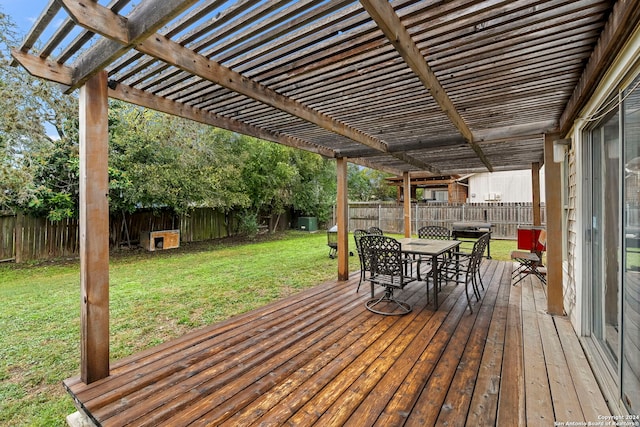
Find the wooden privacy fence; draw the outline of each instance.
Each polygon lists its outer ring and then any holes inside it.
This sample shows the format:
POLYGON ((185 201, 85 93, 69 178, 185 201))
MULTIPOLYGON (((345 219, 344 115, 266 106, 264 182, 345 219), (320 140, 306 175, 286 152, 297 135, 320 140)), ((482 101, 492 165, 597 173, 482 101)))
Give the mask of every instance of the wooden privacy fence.
POLYGON ((65 220, 54 223, 45 219, 20 216, 0 216, 0 261, 14 260, 18 262, 56 257, 77 256, 79 249, 79 229, 77 220, 65 220))
MULTIPOLYGON (((42 218, 34 218, 21 215, 0 216, 0 261, 14 260, 18 262, 64 257, 75 257, 79 255, 79 225, 77 220, 67 220, 52 222, 42 218)), ((150 211, 142 211, 131 214, 118 214, 110 216, 110 244, 112 248, 139 243, 140 232, 173 229, 180 229, 180 242, 194 242, 226 237, 232 234, 233 216, 209 208, 198 208, 185 215, 176 215, 166 212, 155 213, 150 211)))
MULTIPOLYGON (((456 222, 490 222, 493 226, 493 238, 517 239, 517 225, 533 223, 533 214, 532 203, 498 203, 464 204, 422 203, 413 203, 411 210, 412 231, 414 235, 420 227, 428 225, 437 225, 452 228, 452 224, 456 222)), ((349 227, 351 231, 376 226, 390 233, 404 233, 404 223, 403 206, 394 202, 390 203, 353 203, 349 203, 349 227)), ((546 224, 546 210, 544 204, 541 209, 542 224, 546 224)))

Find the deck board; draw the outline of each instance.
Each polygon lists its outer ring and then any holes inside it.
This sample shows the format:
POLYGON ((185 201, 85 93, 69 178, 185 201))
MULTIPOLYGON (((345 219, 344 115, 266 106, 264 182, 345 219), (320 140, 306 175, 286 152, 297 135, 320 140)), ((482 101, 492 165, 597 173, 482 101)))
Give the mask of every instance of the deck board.
POLYGON ((522 286, 513 286, 510 291, 508 306, 507 322, 505 330, 505 345, 503 351, 503 369, 500 384, 497 419, 496 426, 526 425, 525 401, 524 372, 523 326, 521 305, 522 291, 522 286))
POLYGON ((526 420, 528 425, 552 425, 554 418, 549 382, 545 370, 545 360, 541 334, 538 322, 538 316, 533 287, 530 280, 521 281, 522 293, 522 309, 523 333, 525 393, 526 420))
POLYGON ((329 282, 269 305, 197 331, 114 363, 110 377, 87 386, 74 377, 64 382, 80 408, 102 426, 259 425, 385 426, 394 425, 520 425, 553 424, 553 420, 564 421, 592 420, 608 409, 589 372, 585 373, 586 360, 568 319, 549 317, 544 310, 545 298, 543 285, 536 278, 526 278, 517 286, 511 286, 511 263, 487 261, 481 267, 486 289, 469 313, 463 287, 449 282, 440 293, 440 308, 434 311, 422 282, 409 287, 398 295, 412 304, 413 310, 409 315, 384 317, 363 308, 370 291, 355 292, 359 276, 355 273, 347 282, 329 282), (586 410, 587 403, 598 409, 586 410))
MULTIPOLYGON (((481 425, 496 425, 498 401, 500 387, 500 380, 502 373, 502 365, 510 290, 510 286, 500 286, 483 353, 472 399, 467 418, 467 423, 481 425)), ((503 275, 500 281, 509 283, 511 279, 511 269, 505 267, 509 264, 503 264, 503 275)))

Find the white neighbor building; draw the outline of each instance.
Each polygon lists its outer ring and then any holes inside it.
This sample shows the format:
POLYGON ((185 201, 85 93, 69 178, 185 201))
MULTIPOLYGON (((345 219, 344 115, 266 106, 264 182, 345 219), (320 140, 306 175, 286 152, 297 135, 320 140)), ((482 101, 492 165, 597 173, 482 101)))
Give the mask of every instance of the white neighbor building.
MULTIPOLYGON (((508 203, 529 203, 533 200, 532 185, 532 175, 531 170, 521 170, 517 171, 502 171, 498 172, 473 174, 468 179, 469 190, 468 195, 468 203, 474 203, 499 202, 508 203)), ((545 198, 545 189, 543 185, 541 187, 541 201, 544 202, 545 198)), ((540 169, 540 180, 544 183, 544 168, 540 169)))

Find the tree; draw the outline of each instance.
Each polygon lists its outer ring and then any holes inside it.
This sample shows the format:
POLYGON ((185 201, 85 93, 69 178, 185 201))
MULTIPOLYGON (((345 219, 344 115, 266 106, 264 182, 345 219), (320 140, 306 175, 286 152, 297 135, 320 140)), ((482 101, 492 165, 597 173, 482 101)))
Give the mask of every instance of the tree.
POLYGON ((326 222, 331 218, 332 212, 332 208, 335 203, 337 192, 337 182, 335 161, 323 158, 315 154, 299 150, 289 149, 291 154, 292 160, 298 171, 297 178, 294 183, 293 194, 293 208, 305 216, 316 216, 320 222, 326 222))
POLYGON ((251 207, 245 213, 246 227, 256 227, 259 215, 280 215, 290 208, 304 215, 315 216, 322 222, 329 219, 336 194, 335 163, 318 155, 264 141, 246 138, 243 147, 248 155, 243 170, 243 181, 251 201, 251 207))
POLYGON ((170 208, 177 212, 185 212, 197 206, 204 206, 226 210, 247 206, 250 200, 241 187, 242 153, 235 148, 240 137, 230 132, 201 125, 193 122, 118 102, 112 102, 110 108, 110 164, 113 176, 110 182, 111 204, 118 209, 130 211, 138 207, 155 208, 170 208))
POLYGON ((71 157, 66 155, 61 148, 67 146, 73 146, 72 139, 67 139, 66 130, 74 127, 69 125, 70 118, 77 115, 76 101, 73 97, 63 96, 50 84, 34 78, 19 68, 10 66, 9 47, 17 45, 15 27, 8 16, 0 12, 0 109, 4 112, 0 116, 0 181, 2 185, 0 192, 0 205, 36 214, 43 214, 55 219, 72 214, 71 204, 76 196, 73 191, 66 191, 70 188, 68 178, 73 180, 75 161, 71 157), (49 123, 56 132, 55 138, 48 136, 44 124, 49 123), (58 171, 62 175, 53 177, 58 171))
MULTIPOLYGON (((110 101, 109 118, 109 168, 110 208, 112 212, 131 212, 138 208, 171 209, 179 214, 201 206, 245 212, 244 218, 256 228, 259 215, 279 215, 292 208, 303 214, 328 219, 335 196, 335 167, 333 162, 316 155, 200 124, 116 101, 110 101)), ((0 108, 4 109, 0 121, 0 206, 55 220, 77 216, 79 200, 79 143, 77 109, 77 97, 60 94, 55 86, 29 76, 23 69, 11 67, 7 46, 17 45, 12 23, 6 15, 0 14, 0 40, 2 56, 0 64, 0 108), (54 136, 47 136, 45 124, 51 129, 54 136)))
POLYGON ((348 176, 348 188, 350 200, 359 201, 384 200, 394 199, 396 192, 395 188, 388 185, 385 179, 393 175, 376 170, 352 164, 349 164, 347 172, 348 176))

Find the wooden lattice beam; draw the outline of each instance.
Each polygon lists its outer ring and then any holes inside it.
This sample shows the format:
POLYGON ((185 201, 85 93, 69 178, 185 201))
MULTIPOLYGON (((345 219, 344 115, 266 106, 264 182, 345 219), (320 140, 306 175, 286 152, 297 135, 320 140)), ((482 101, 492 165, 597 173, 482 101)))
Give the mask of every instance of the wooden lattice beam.
POLYGON ((103 34, 81 23, 94 22, 93 27, 98 28, 110 27, 110 31, 119 36, 120 40, 102 39, 81 55, 74 63, 74 80, 69 90, 73 90, 80 87, 92 76, 104 69, 115 60, 134 48, 136 44, 152 35, 175 17, 194 4, 198 0, 165 0, 161 2, 150 0, 141 1, 126 19, 105 7, 97 7, 97 2, 82 0, 58 0, 73 19, 80 25, 99 34, 103 34))
MULTIPOLYGON (((293 99, 283 95, 218 63, 203 56, 160 34, 151 34, 148 29, 156 27, 150 26, 140 29, 131 17, 125 18, 107 8, 96 3, 76 0, 61 0, 66 10, 78 24, 89 30, 105 37, 111 42, 116 42, 128 49, 133 47, 140 52, 175 66, 187 72, 316 125, 322 128, 384 153, 389 151, 386 143, 339 120, 311 108, 293 99)), ((437 173, 438 171, 430 165, 405 153, 389 153, 395 157, 417 168, 437 173)), ((78 66, 74 70, 74 80, 72 87, 77 84, 76 80, 92 72, 93 66, 88 70, 84 64, 85 59, 80 58, 78 66)), ((98 62, 103 66, 114 59, 105 57, 103 61, 91 61, 95 66, 98 62)), ((142 16, 139 12, 136 17, 142 16)))
POLYGON ((449 119, 462 135, 489 171, 493 171, 493 167, 479 145, 474 142, 474 135, 456 108, 435 74, 425 60, 422 54, 388 0, 359 0, 366 10, 408 65, 421 81, 449 119))
POLYGON ((559 121, 560 133, 566 135, 587 101, 594 93, 600 80, 603 76, 630 35, 640 23, 640 0, 628 0, 626 1, 617 1, 606 25, 595 47, 579 81, 559 121))

